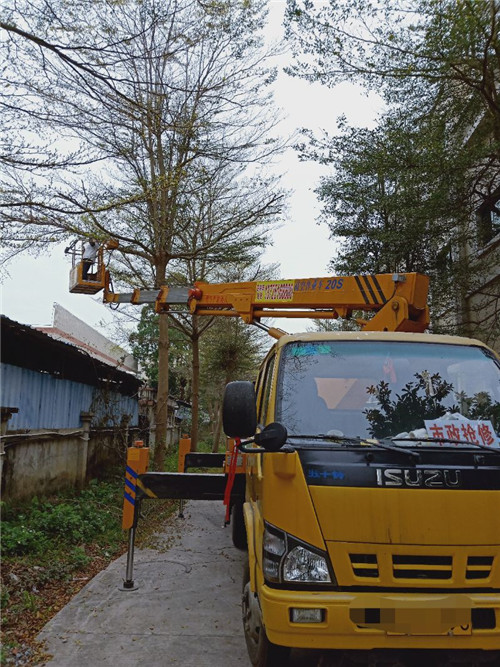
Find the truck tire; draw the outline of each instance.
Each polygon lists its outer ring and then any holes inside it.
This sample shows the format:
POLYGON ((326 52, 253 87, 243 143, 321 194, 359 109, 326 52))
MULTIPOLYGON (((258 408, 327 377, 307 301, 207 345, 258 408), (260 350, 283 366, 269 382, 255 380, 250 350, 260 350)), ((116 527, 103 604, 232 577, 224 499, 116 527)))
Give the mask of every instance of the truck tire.
POLYGON ((276 645, 270 642, 266 634, 262 619, 258 597, 250 590, 250 578, 248 560, 244 567, 242 594, 242 615, 245 638, 250 661, 254 667, 285 667, 288 663, 290 648, 276 645))
POLYGON ((238 549, 246 551, 248 547, 246 530, 243 512, 243 503, 236 503, 232 509, 231 523, 232 539, 233 545, 238 549))

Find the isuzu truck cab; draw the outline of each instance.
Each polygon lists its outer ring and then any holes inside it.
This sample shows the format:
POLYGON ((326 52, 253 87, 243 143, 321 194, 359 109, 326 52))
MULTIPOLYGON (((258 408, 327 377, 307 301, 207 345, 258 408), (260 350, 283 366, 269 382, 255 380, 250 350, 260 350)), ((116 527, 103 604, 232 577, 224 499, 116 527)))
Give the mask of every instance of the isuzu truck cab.
POLYGON ((380 332, 330 333, 282 335, 263 362, 256 384, 240 381, 228 384, 224 400, 224 427, 228 436, 244 438, 240 449, 247 453, 246 486, 243 513, 249 556, 243 583, 243 624, 251 663, 262 667, 285 663, 291 648, 368 652, 385 649, 391 654, 434 648, 444 661, 459 656, 472 664, 488 661, 500 665, 500 362, 495 353, 477 340, 417 333, 380 332))

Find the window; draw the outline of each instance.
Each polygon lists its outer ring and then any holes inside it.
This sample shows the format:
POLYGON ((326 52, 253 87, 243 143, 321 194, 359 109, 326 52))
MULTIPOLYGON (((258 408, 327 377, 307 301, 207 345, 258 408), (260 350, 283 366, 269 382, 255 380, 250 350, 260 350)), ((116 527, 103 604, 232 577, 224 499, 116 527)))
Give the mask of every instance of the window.
POLYGON ((497 192, 497 196, 493 203, 487 202, 480 207, 477 212, 478 222, 478 243, 481 248, 497 235, 500 234, 500 196, 497 192))
POLYGON ((258 420, 261 425, 266 425, 268 414, 269 400, 271 389, 273 372, 275 360, 275 353, 271 358, 270 358, 264 371, 264 380, 259 409, 258 414, 258 420))
POLYGON ((423 428, 425 419, 436 419, 448 412, 457 413, 469 419, 491 420, 495 429, 500 430, 500 365, 480 347, 431 343, 367 341, 333 341, 295 342, 287 345, 283 351, 277 394, 276 417, 288 430, 291 435, 329 434, 333 435, 386 437, 423 428))

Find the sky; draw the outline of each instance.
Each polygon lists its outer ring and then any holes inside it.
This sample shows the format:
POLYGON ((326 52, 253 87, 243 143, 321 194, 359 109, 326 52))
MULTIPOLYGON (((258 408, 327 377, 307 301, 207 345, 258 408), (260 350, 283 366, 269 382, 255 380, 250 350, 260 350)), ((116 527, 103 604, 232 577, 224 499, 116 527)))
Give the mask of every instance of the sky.
MULTIPOLYGON (((102 295, 93 296, 70 294, 68 288, 70 264, 69 257, 64 255, 65 244, 53 248, 51 252, 37 257, 26 255, 18 258, 5 267, 1 288, 1 313, 23 324, 38 325, 52 324, 53 303, 59 304, 106 336, 113 337, 115 316, 109 307, 102 305, 102 295)), ((280 267, 280 278, 320 277, 330 275, 328 265, 336 250, 336 242, 330 239, 327 226, 316 224, 320 209, 313 191, 322 175, 327 175, 328 169, 312 162, 300 162, 294 149, 289 148, 276 167, 281 174, 283 187, 291 191, 286 221, 273 235, 273 245, 268 247, 262 259, 263 263, 277 263, 280 267)), ((292 135, 297 129, 304 127, 317 131, 324 129, 334 133, 337 118, 344 113, 351 125, 372 126, 382 106, 381 100, 374 94, 367 95, 357 86, 345 83, 331 89, 288 76, 281 70, 290 60, 290 55, 284 54, 277 63, 280 70, 275 86, 275 100, 284 118, 280 125, 280 133, 284 136, 292 135)), ((277 40, 282 33, 282 20, 285 0, 270 0, 268 35, 277 40)), ((282 320, 273 323, 289 332, 305 330, 311 323, 307 320, 282 320)))

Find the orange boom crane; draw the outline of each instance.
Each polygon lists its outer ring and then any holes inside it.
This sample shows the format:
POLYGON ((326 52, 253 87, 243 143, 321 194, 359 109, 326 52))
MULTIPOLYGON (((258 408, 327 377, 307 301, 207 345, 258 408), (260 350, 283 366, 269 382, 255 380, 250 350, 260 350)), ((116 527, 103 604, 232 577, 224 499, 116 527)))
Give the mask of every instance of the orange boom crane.
MULTIPOLYGON (((371 316, 355 319, 366 331, 424 332, 430 322, 427 304, 429 277, 416 273, 375 274, 348 276, 333 276, 298 279, 215 284, 196 281, 193 288, 170 286, 163 286, 158 290, 146 290, 136 289, 128 293, 114 293, 109 272, 103 264, 103 250, 101 246, 95 280, 82 280, 80 263, 74 263, 71 273, 70 292, 95 294, 102 289, 104 302, 116 306, 123 303, 139 305, 153 303, 157 312, 168 311, 171 306, 186 306, 193 314, 230 317, 240 317, 245 323, 260 325, 261 318, 313 318, 318 319, 351 318, 356 311, 363 311, 371 316)), ((279 330, 262 326, 274 337, 278 338, 284 333, 279 330)), ((105 247, 114 249, 117 244, 111 242, 105 247)))
POLYGON ((374 314, 372 318, 360 318, 356 320, 365 330, 423 332, 429 324, 429 313, 426 305, 429 281, 426 276, 415 273, 402 274, 386 274, 354 276, 325 277, 271 281, 218 284, 196 283, 194 289, 190 291, 190 310, 198 315, 239 316, 248 324, 258 323, 262 317, 285 318, 313 318, 330 319, 339 317, 350 318, 356 310, 374 314))

